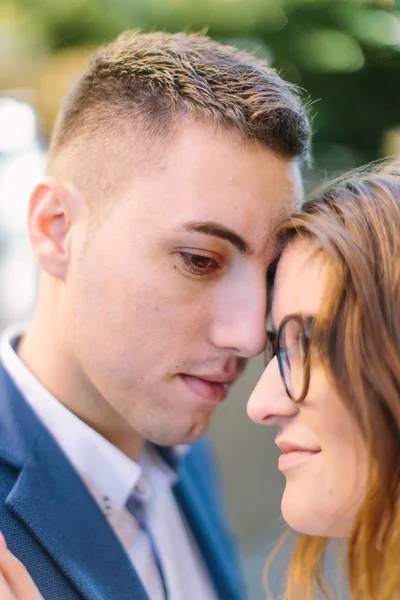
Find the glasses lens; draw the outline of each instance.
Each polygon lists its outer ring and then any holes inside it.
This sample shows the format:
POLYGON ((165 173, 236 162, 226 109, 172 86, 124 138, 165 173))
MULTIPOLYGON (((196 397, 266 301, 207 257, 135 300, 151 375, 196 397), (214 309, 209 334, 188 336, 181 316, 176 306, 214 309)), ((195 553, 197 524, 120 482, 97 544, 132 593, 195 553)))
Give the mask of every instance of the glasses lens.
POLYGON ((305 384, 305 373, 306 341, 302 321, 295 319, 289 319, 281 329, 278 344, 279 365, 282 377, 289 395, 294 401, 298 401, 302 396, 305 384))

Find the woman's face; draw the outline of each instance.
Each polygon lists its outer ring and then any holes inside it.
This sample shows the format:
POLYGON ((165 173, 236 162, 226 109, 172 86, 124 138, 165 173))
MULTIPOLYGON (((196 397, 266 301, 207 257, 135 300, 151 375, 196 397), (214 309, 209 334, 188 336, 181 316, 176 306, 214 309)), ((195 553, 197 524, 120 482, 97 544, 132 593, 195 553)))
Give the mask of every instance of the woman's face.
MULTIPOLYGON (((248 402, 247 411, 250 418, 257 423, 276 426, 278 431, 276 442, 282 452, 277 465, 286 478, 286 485, 282 500, 282 515, 292 528, 305 534, 332 537, 345 537, 350 535, 355 516, 366 490, 368 463, 367 451, 357 424, 341 400, 316 353, 311 355, 310 382, 307 395, 303 401, 296 404, 287 395, 282 383, 276 357, 269 363, 248 402)), ((310 241, 296 241, 283 252, 277 271, 272 312, 273 324, 275 331, 287 315, 296 314, 316 316, 323 305, 325 288, 331 271, 310 241)))

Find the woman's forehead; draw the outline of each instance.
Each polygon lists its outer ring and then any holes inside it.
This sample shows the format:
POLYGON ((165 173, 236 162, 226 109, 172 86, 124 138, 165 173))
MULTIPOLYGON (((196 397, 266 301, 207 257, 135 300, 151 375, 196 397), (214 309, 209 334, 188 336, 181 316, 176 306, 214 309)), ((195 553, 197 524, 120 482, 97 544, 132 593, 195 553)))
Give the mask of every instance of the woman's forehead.
POLYGON ((313 315, 317 314, 323 304, 329 268, 323 254, 314 243, 308 240, 295 240, 285 249, 279 261, 276 274, 273 307, 273 318, 275 325, 279 326, 280 321, 288 314, 296 313, 313 315))

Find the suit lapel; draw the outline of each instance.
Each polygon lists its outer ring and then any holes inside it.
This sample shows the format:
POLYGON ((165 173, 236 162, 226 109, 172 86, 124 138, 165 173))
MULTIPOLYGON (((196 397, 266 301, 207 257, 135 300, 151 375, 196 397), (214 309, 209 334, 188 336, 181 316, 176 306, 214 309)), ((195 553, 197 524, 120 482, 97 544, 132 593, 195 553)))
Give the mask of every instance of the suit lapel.
POLYGON ((219 600, 243 600, 243 590, 241 582, 235 579, 235 567, 228 558, 228 554, 222 542, 220 524, 214 522, 215 508, 213 501, 208 502, 204 498, 204 493, 199 493, 196 471, 187 468, 187 460, 190 459, 190 453, 194 450, 189 450, 188 456, 182 460, 178 458, 177 454, 172 448, 156 446, 157 450, 163 458, 178 474, 179 480, 173 489, 175 498, 185 517, 211 576, 219 600))
POLYGON ((85 486, 49 433, 43 426, 9 379, 7 374, 0 367, 0 390, 3 409, 0 430, 3 443, 0 448, 0 456, 20 468, 20 473, 6 500, 6 506, 27 528, 84 598, 91 600, 148 600, 146 593, 123 548, 104 516, 85 486))
POLYGON ((226 557, 226 552, 221 544, 221 540, 218 534, 220 528, 214 525, 210 512, 210 507, 206 507, 199 494, 195 481, 190 476, 182 476, 179 482, 174 488, 174 492, 176 499, 182 510, 194 536, 210 574, 219 599, 222 600, 237 600, 241 597, 238 589, 235 589, 232 579, 232 565, 226 557))

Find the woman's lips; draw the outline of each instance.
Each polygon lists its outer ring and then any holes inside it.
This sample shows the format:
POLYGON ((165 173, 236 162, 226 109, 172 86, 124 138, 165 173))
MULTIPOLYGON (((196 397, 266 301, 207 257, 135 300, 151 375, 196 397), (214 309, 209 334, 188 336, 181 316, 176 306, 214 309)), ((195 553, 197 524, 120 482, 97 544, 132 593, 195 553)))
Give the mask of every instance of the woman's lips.
POLYGON ((279 457, 278 462, 278 469, 283 472, 290 469, 305 463, 320 453, 320 450, 316 451, 299 449, 295 449, 285 452, 279 457))

